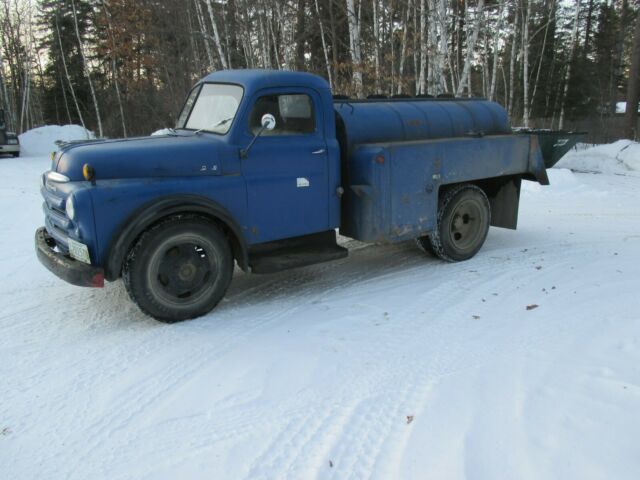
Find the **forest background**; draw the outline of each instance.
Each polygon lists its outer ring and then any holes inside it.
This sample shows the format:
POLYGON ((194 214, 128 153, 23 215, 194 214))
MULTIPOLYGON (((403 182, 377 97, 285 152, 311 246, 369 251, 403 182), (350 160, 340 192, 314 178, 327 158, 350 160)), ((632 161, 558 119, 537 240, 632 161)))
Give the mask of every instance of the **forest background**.
POLYGON ((640 69, 640 4, 630 0, 87 0, 0 0, 0 107, 5 110, 8 127, 20 133, 39 125, 76 123, 88 127, 99 136, 120 137, 148 134, 155 129, 173 125, 188 91, 198 79, 210 71, 232 68, 263 68, 308 71, 325 77, 336 93, 354 97, 447 95, 484 97, 498 101, 506 108, 513 125, 541 128, 589 130, 591 142, 604 142, 624 137, 636 138, 637 107, 621 113, 619 102, 638 106, 638 73, 640 69))

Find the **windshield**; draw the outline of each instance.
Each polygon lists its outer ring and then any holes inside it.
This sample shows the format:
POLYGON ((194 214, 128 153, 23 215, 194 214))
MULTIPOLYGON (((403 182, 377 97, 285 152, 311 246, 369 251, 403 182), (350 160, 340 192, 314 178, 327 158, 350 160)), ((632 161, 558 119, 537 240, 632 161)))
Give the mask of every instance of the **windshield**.
POLYGON ((206 83, 192 90, 178 119, 176 127, 191 130, 202 130, 225 135, 228 131, 235 116, 243 95, 242 87, 234 85, 206 83))

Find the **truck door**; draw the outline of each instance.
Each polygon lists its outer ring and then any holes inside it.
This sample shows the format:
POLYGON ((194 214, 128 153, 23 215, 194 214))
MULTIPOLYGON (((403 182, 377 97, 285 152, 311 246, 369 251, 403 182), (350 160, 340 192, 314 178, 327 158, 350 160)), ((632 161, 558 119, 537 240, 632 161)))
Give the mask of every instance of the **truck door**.
POLYGON ((251 101, 244 121, 246 126, 245 140, 249 141, 260 129, 262 116, 268 112, 276 118, 276 127, 272 131, 264 130, 242 162, 242 169, 247 189, 249 243, 253 244, 325 231, 329 228, 329 211, 327 146, 324 138, 322 111, 320 98, 314 91, 300 88, 290 89, 280 88, 260 91, 251 101))

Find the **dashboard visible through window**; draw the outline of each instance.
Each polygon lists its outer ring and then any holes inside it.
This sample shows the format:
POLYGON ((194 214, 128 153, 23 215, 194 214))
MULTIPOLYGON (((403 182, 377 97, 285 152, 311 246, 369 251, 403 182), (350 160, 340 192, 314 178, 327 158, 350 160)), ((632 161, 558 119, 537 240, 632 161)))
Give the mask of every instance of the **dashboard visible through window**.
POLYGON ((282 94, 278 95, 268 95, 258 98, 249 116, 249 128, 254 135, 257 134, 261 127, 261 119, 263 115, 268 113, 274 115, 276 121, 276 125, 274 129, 269 131, 265 130, 262 135, 267 136, 300 135, 314 133, 316 129, 315 120, 315 114, 311 97, 306 94, 282 94))

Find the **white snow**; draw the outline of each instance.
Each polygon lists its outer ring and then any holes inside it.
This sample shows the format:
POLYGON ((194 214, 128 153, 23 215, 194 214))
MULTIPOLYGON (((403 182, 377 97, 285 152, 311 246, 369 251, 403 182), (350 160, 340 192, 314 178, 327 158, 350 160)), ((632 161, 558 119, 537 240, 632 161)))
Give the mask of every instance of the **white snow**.
POLYGON ((636 176, 640 176, 640 144, 629 140, 620 140, 610 144, 595 146, 577 151, 573 150, 566 154, 556 165, 557 168, 568 168, 575 171, 593 173, 603 173, 629 175, 636 176))
POLYGON ((62 126, 54 125, 50 125, 32 129, 18 136, 21 146, 21 156, 28 156, 48 155, 53 151, 57 151, 56 141, 64 141, 81 140, 94 137, 93 133, 78 125, 66 125, 62 126))
POLYGON ((150 135, 152 136, 156 136, 167 135, 172 133, 172 130, 168 128, 162 128, 164 129, 157 130, 151 133, 150 135))
POLYGON ((0 466, 3 478, 20 479, 244 479, 371 478, 382 479, 636 479, 640 468, 637 443, 640 425, 640 177, 614 164, 638 165, 639 145, 615 143, 563 159, 564 169, 550 169, 551 187, 524 182, 518 231, 492 229, 483 250, 469 262, 448 264, 424 255, 410 242, 391 247, 353 243, 349 259, 266 276, 236 273, 226 299, 207 317, 175 325, 162 325, 142 315, 129 300, 120 281, 98 291, 66 285, 40 266, 33 250, 33 232, 43 222, 37 178, 48 166, 48 157, 0 158, 0 264, 0 466), (585 166, 605 174, 573 173, 565 167, 585 166))

